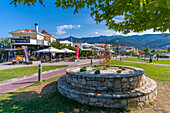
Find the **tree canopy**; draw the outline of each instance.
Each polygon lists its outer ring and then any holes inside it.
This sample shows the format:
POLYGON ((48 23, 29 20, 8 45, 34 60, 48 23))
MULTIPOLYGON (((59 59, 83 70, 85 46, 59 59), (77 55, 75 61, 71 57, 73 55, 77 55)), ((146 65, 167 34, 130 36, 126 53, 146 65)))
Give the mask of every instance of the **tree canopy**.
MULTIPOLYGON (((91 16, 97 24, 103 21, 106 22, 106 27, 107 25, 109 29, 113 29, 117 31, 122 32, 126 34, 130 32, 130 31, 137 32, 141 32, 153 28, 154 32, 156 31, 165 32, 170 29, 170 0, 56 0, 56 2, 55 3, 57 7, 62 7, 63 9, 74 8, 74 13, 78 13, 79 10, 83 8, 89 8, 91 11, 91 16), (122 21, 116 21, 116 17, 120 17, 119 16, 123 17, 122 21)), ((11 4, 18 5, 16 4, 22 3, 25 5, 29 5, 27 6, 33 5, 37 2, 38 2, 44 6, 46 5, 44 3, 43 5, 43 0, 12 0, 11 4)))

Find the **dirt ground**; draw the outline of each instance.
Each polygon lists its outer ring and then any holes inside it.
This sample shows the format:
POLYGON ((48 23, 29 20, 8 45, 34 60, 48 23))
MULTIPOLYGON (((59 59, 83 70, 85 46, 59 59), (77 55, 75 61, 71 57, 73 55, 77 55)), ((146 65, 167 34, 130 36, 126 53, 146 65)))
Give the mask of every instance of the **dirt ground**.
MULTIPOLYGON (((133 113, 170 113, 170 84, 167 85, 167 84, 158 83, 158 94, 156 102, 151 107, 147 108, 139 108, 139 109, 134 111, 134 110, 130 112, 133 113)), ((15 99, 16 100, 21 100, 30 99, 36 97, 46 96, 47 95, 51 93, 49 92, 53 92, 56 88, 56 82, 45 82, 43 83, 29 87, 22 91, 18 93, 15 99)))

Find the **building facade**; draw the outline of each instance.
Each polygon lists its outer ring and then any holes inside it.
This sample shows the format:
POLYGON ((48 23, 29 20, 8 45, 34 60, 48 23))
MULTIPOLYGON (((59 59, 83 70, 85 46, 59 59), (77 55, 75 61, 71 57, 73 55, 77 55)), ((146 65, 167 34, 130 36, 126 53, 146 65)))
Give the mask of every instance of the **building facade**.
POLYGON ((54 36, 46 32, 46 30, 42 30, 42 32, 39 32, 38 24, 36 22, 35 25, 35 30, 31 29, 20 29, 13 31, 9 32, 12 36, 11 38, 10 36, 11 43, 12 41, 12 46, 14 49, 17 48, 21 48, 22 46, 26 46, 28 50, 29 56, 31 56, 35 54, 35 51, 49 47, 49 43, 55 41, 56 41, 57 38, 54 36))

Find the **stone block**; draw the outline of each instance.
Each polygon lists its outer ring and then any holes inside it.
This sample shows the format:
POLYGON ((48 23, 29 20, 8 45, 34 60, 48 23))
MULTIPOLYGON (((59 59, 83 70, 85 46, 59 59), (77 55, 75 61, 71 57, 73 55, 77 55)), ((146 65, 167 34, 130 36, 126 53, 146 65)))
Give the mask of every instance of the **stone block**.
POLYGON ((129 80, 131 83, 133 81, 133 77, 130 77, 129 80))
POLYGON ((128 107, 133 107, 137 106, 137 102, 128 102, 128 107))
POLYGON ((128 83, 124 83, 123 85, 122 83, 122 88, 129 88, 129 84, 128 83))
POLYGON ((76 83, 78 83, 78 80, 75 78, 73 78, 73 82, 76 83))
POLYGON ((86 85, 86 80, 84 79, 82 79, 81 83, 82 85, 86 85))
POLYGON ((102 87, 97 87, 97 90, 103 90, 102 87))
POLYGON ((105 103, 106 101, 106 99, 102 98, 98 98, 98 102, 105 103))
POLYGON ((103 105, 104 104, 100 102, 96 102, 95 105, 96 106, 102 107, 103 105))
POLYGON ((97 98, 90 98, 90 102, 94 103, 97 102, 97 98))
POLYGON ((127 82, 129 80, 126 78, 122 78, 122 82, 127 82))
POLYGON ((145 101, 145 96, 141 96, 143 97, 140 97, 140 101, 145 101))
POLYGON ((126 99, 122 99, 121 101, 121 105, 126 106, 127 106, 127 100, 126 99))
POLYGON ((90 85, 91 87, 92 81, 87 81, 87 85, 90 85))
POLYGON ((117 80, 115 81, 114 82, 114 88, 121 88, 121 82, 117 80))

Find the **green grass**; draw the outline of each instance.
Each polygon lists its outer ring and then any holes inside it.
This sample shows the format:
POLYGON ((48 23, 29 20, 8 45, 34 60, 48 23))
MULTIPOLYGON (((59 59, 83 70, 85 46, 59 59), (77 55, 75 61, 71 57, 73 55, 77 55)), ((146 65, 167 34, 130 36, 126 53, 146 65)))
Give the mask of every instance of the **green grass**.
MULTIPOLYGON (((34 84, 26 87, 26 88, 22 88, 18 90, 1 95, 0 96, 0 112, 6 113, 13 112, 17 112, 28 113, 32 112, 41 113, 59 113, 57 112, 64 113, 70 113, 81 112, 86 113, 84 112, 90 113, 94 112, 99 113, 97 112, 105 111, 105 113, 108 113, 113 112, 113 109, 107 108, 103 108, 86 105, 83 105, 79 103, 78 102, 63 96, 59 93, 57 89, 57 84, 56 86, 56 90, 50 94, 46 96, 42 97, 38 97, 28 100, 18 101, 14 101, 15 98, 18 93, 23 92, 27 88, 31 86, 38 85, 42 84, 39 82, 38 82, 34 84)), ((57 81, 59 77, 64 76, 62 75, 43 81, 44 82, 52 82, 57 81)), ((122 112, 126 109, 114 109, 115 112, 122 112)), ((31 95, 34 92, 26 92, 26 93, 31 95)))
MULTIPOLYGON (((132 57, 130 55, 127 59, 127 57, 123 57, 123 60, 132 61, 141 62, 145 62, 149 63, 149 59, 141 59, 140 57, 140 59, 136 57, 132 57)), ((165 64, 169 64, 170 66, 170 60, 158 59, 158 62, 157 59, 152 59, 152 63, 156 63, 165 64)))
MULTIPOLYGON (((38 66, 29 66, 27 67, 16 68, 10 69, 0 70, 0 81, 8 80, 9 79, 15 78, 27 75, 32 75, 30 74, 38 73, 38 66)), ((68 65, 53 65, 51 66, 44 66, 42 67, 42 71, 46 71, 58 68, 65 67, 68 65)))
POLYGON ((160 82, 165 83, 170 83, 170 67, 165 66, 161 66, 149 64, 143 64, 139 63, 127 62, 112 60, 111 62, 110 60, 110 64, 117 65, 123 65, 136 67, 141 68, 145 70, 145 75, 148 77, 160 82))

